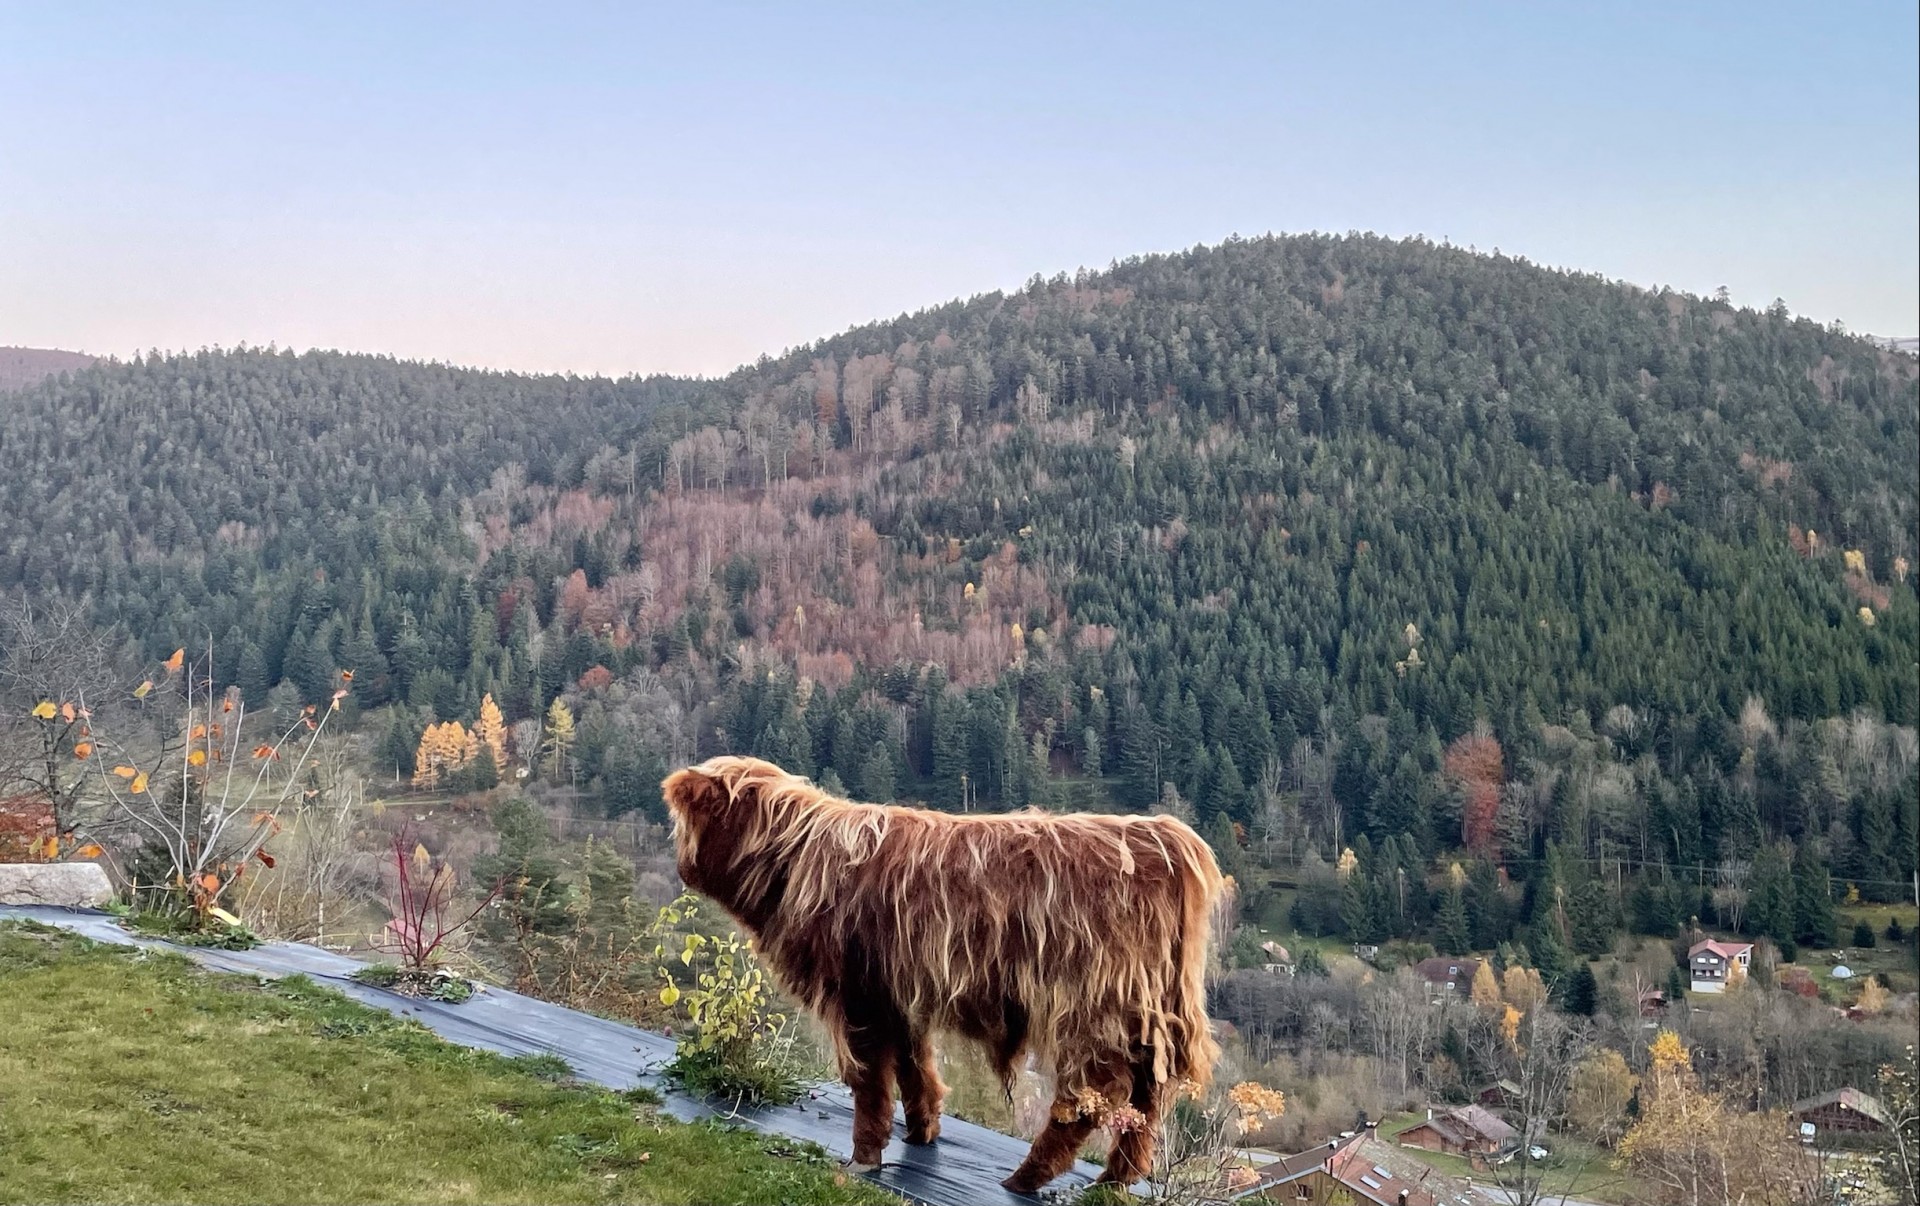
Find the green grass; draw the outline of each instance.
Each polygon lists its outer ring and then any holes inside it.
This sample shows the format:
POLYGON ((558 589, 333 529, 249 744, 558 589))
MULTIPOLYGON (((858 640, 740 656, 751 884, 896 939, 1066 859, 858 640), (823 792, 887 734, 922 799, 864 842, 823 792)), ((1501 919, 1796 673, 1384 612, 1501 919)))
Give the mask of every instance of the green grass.
POLYGON ((0 1202, 686 1202, 895 1203, 883 1190, 843 1174, 821 1149, 738 1129, 664 1119, 643 1093, 623 1095, 575 1083, 553 1058, 513 1060, 444 1043, 416 1023, 363 1007, 299 977, 267 983, 206 973, 178 956, 94 944, 63 932, 17 925, 0 930, 0 1202))

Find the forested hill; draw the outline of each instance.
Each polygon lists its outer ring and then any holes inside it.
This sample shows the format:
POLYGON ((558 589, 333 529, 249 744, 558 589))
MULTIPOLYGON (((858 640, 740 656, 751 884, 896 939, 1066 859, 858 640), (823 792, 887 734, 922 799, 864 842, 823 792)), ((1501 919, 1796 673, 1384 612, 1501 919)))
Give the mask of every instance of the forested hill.
POLYGON ((0 348, 0 390, 8 390, 36 383, 50 376, 87 367, 98 359, 87 354, 58 350, 7 346, 0 348))
POLYGON ((727 747, 759 752, 868 796, 922 798, 941 805, 1167 803, 1330 858, 1352 842, 1381 867, 1463 849, 1520 865, 1554 850, 1668 870, 1792 852, 1887 891, 1911 870, 1920 615, 1912 585, 1920 445, 1915 359, 1809 322, 1414 241, 1309 236, 1254 240, 1137 260, 877 323, 706 383, 511 377, 334 354, 212 353, 99 367, 14 395, 0 411, 0 589, 81 591, 155 653, 211 637, 249 694, 325 693, 342 667, 400 764, 428 719, 471 719, 484 692, 527 720, 564 695, 580 722, 567 770, 613 807, 649 807, 661 764, 727 747))

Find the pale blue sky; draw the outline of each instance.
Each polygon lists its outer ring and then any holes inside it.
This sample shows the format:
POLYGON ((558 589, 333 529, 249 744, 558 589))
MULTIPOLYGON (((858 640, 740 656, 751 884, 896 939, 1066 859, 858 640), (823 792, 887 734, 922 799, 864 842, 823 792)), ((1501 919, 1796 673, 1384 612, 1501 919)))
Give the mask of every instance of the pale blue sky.
POLYGON ((723 6, 100 4, 0 0, 0 342, 109 352, 273 342, 538 370, 712 372, 861 322, 1064 269, 1261 231, 1360 229, 1435 237, 1700 293, 1725 283, 1745 305, 1783 297, 1797 311, 1877 334, 1920 334, 1920 30, 1913 1, 1830 5, 1381 5, 1023 4, 723 6))

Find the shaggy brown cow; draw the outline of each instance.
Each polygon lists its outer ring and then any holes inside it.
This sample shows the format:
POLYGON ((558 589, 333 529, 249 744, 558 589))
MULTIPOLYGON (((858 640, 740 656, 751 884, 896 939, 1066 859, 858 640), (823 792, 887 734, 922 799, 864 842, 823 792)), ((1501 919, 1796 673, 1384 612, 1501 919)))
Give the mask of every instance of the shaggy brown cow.
POLYGON ((1029 1193, 1059 1175, 1110 1108, 1128 1104, 1141 1116, 1117 1136, 1101 1180, 1128 1184, 1149 1171, 1158 1116, 1181 1085, 1204 1086, 1218 1053, 1205 1012, 1204 975, 1224 881, 1207 843, 1175 818, 1044 814, 970 815, 842 801, 762 760, 724 756, 668 776, 662 788, 674 819, 680 876, 735 916, 781 984, 825 1024, 855 1102, 853 1165, 877 1167, 892 1129, 894 1087, 903 1099, 909 1144, 935 1141, 944 1091, 932 1060, 931 1035, 944 1030, 980 1042, 1006 1085, 1029 1050, 1054 1068, 1057 1088, 1049 1122, 1006 1187, 1029 1193))

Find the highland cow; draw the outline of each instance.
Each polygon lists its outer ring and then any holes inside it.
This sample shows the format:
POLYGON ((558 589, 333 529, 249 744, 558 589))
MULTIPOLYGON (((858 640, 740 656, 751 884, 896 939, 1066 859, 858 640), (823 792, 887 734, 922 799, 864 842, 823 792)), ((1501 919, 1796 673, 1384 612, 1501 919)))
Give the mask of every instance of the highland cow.
POLYGON ((931 1042, 936 1033, 956 1034, 981 1044, 1006 1087, 1029 1051, 1054 1070, 1055 1094, 1048 1121, 1006 1187, 1029 1193, 1064 1172, 1097 1125, 1113 1121, 1116 1136, 1101 1180, 1128 1184, 1150 1171, 1158 1120, 1176 1092, 1205 1086, 1218 1053, 1204 1005, 1211 935, 1226 884, 1206 843, 1175 818, 1045 814, 967 815, 842 801, 762 760, 723 756, 668 776, 662 788, 674 820, 680 874, 689 887, 716 900, 741 924, 781 985, 825 1024, 855 1102, 852 1165, 864 1171, 878 1165, 892 1132, 895 1087, 904 1105, 907 1143, 930 1144, 938 1137, 944 1086, 935 1070, 931 1042))

